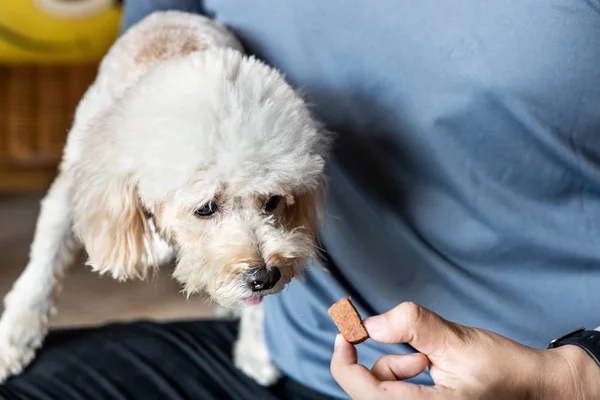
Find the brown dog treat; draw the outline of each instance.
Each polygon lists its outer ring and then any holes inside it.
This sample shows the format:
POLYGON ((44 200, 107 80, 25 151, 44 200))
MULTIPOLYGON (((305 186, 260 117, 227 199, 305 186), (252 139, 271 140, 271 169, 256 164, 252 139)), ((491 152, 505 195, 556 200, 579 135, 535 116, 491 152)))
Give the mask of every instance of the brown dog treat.
POLYGON ((349 342, 353 344, 358 344, 363 342, 369 337, 368 333, 362 323, 362 320, 358 312, 352 303, 350 297, 339 300, 329 308, 328 313, 335 323, 344 338, 349 342))

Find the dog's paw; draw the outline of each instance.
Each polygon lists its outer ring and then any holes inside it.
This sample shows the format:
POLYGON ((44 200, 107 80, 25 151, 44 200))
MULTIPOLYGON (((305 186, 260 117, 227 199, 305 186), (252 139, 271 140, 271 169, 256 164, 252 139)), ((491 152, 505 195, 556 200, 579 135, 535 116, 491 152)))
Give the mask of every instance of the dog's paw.
POLYGON ((265 349, 257 348, 261 346, 249 348, 246 346, 240 346, 238 341, 234 350, 234 364, 239 369, 262 386, 270 386, 277 382, 281 377, 282 375, 279 369, 270 361, 268 353, 265 349))
POLYGON ((36 355, 36 351, 41 345, 45 336, 47 324, 47 318, 42 314, 34 313, 23 310, 10 309, 5 312, 0 321, 0 383, 4 382, 8 377, 21 373, 23 369, 29 365, 36 355))
POLYGON ((28 366, 35 357, 36 351, 34 347, 25 347, 11 346, 4 343, 0 343, 0 384, 6 381, 9 377, 20 374, 24 368, 28 366))

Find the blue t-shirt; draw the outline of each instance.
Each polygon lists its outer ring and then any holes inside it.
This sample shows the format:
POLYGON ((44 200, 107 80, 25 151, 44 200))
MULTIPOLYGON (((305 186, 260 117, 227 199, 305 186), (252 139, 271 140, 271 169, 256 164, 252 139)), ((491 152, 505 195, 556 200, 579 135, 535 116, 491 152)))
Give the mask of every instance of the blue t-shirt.
MULTIPOLYGON (((326 311, 339 298, 350 295, 364 316, 384 312, 403 301, 411 300, 461 324, 485 328, 533 347, 544 348, 550 339, 583 325, 600 326, 600 74, 600 0, 591 0, 329 1, 205 0, 179 3, 165 0, 159 8, 191 9, 211 15, 231 26, 251 50, 286 74, 291 83, 302 88, 320 118, 339 135, 328 168, 330 184, 322 239, 328 255, 328 273, 313 267, 304 282, 296 281, 280 295, 266 299, 266 334, 273 361, 291 378, 330 395, 345 397, 328 370, 336 329, 326 311)), ((404 353, 412 350, 404 345, 381 345, 370 340, 358 346, 359 361, 370 367, 384 353, 404 353)), ((144 3, 126 14, 126 21, 138 20, 144 3)), ((429 375, 423 374, 413 381, 431 383, 429 375)))

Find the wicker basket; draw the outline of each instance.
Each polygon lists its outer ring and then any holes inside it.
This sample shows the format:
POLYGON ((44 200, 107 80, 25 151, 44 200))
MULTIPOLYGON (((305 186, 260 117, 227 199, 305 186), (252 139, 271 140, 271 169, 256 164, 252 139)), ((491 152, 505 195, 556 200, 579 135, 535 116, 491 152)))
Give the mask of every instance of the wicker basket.
POLYGON ((45 189, 56 173, 56 168, 60 160, 67 132, 72 122, 74 111, 80 99, 95 77, 97 64, 89 65, 48 66, 38 65, 0 66, 0 192, 16 192, 45 189))

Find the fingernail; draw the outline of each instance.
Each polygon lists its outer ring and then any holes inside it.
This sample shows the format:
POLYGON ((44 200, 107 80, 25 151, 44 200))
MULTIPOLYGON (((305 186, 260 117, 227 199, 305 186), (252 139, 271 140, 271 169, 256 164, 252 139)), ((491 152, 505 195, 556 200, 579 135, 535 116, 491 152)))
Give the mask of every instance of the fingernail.
POLYGON ((387 326, 387 322, 385 316, 383 315, 378 315, 372 317, 366 318, 363 322, 364 325, 366 329, 369 333, 373 332, 377 332, 385 330, 387 326))
POLYGON ((342 335, 341 334, 337 334, 335 340, 334 344, 334 348, 337 348, 342 344, 343 340, 344 340, 342 335))

